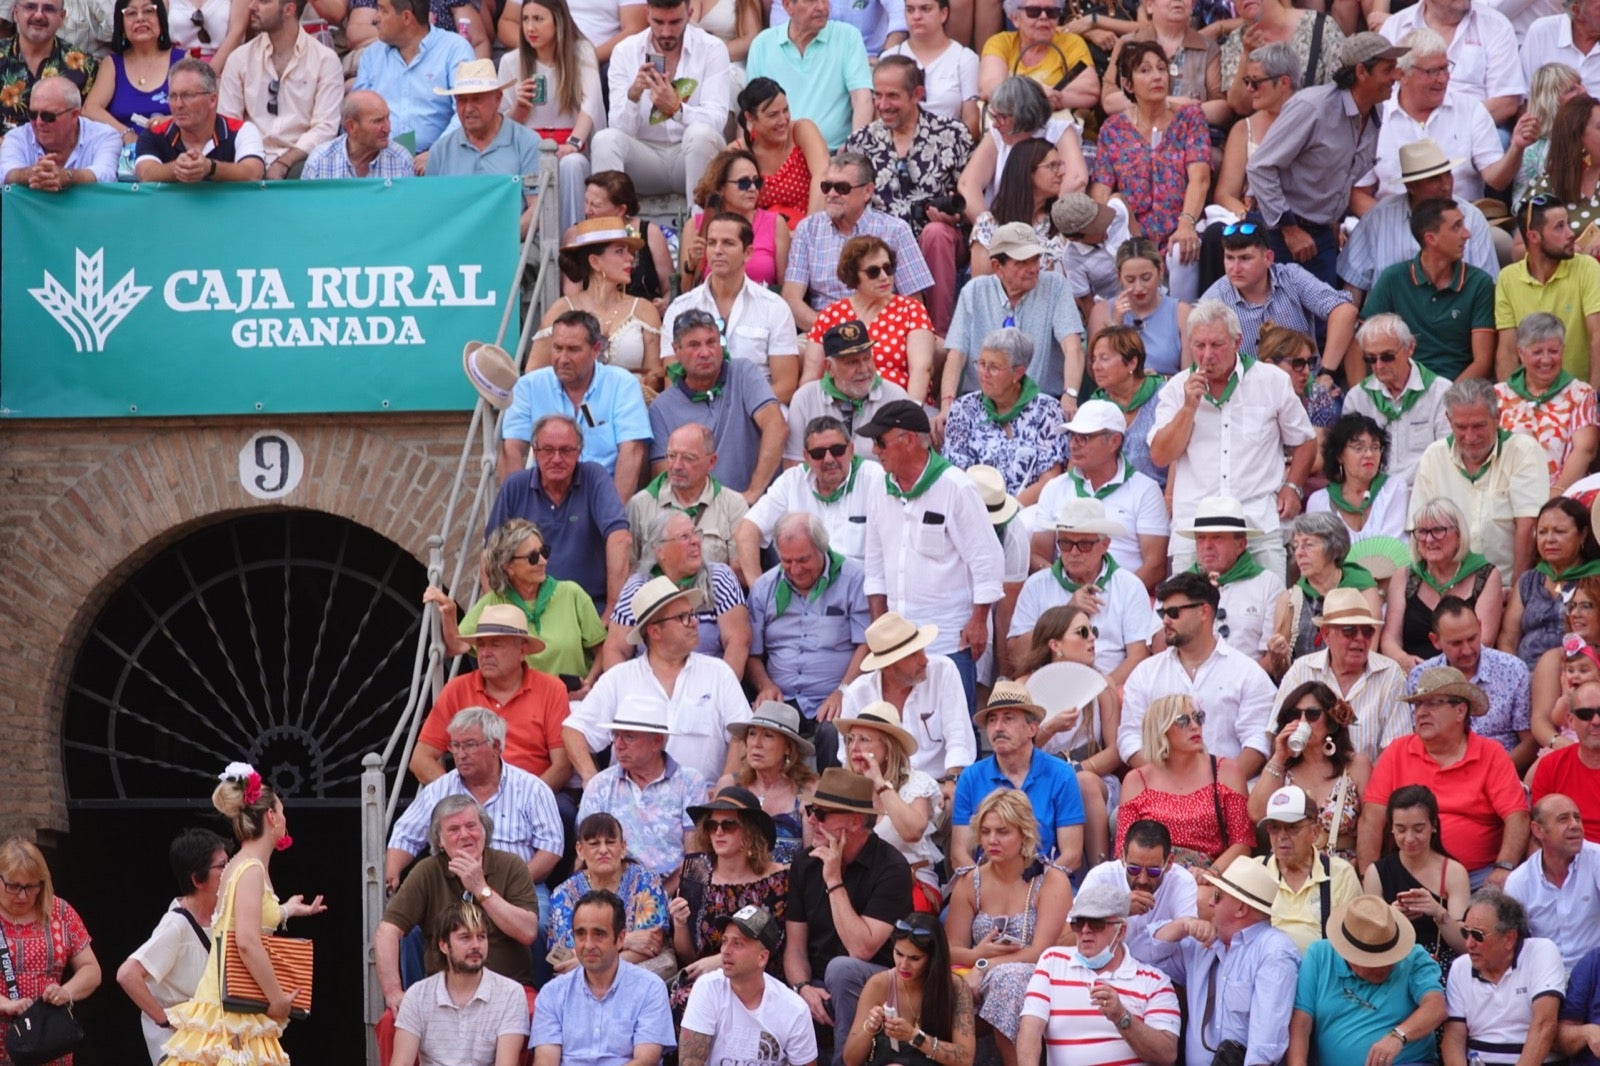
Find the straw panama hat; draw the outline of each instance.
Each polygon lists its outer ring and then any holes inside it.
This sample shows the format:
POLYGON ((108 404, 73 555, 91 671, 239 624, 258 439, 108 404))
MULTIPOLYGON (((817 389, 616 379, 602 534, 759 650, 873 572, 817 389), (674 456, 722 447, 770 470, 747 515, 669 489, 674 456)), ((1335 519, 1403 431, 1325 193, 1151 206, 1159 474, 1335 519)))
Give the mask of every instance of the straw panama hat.
POLYGON ((630 644, 643 646, 643 629, 660 614, 667 605, 678 599, 684 599, 689 610, 698 608, 703 600, 703 593, 697 588, 680 588, 669 578, 662 576, 648 581, 635 592, 631 602, 635 623, 627 638, 630 644))
POLYGON ((839 733, 846 736, 853 730, 858 728, 869 729, 882 733, 896 742, 908 759, 917 751, 917 741, 901 724, 902 719, 897 709, 886 701, 876 701, 864 707, 853 717, 844 717, 836 720, 835 727, 839 733))
POLYGON ((937 637, 938 627, 932 624, 919 627, 895 612, 889 611, 870 623, 865 633, 869 653, 860 664, 863 671, 877 671, 928 646, 937 637))

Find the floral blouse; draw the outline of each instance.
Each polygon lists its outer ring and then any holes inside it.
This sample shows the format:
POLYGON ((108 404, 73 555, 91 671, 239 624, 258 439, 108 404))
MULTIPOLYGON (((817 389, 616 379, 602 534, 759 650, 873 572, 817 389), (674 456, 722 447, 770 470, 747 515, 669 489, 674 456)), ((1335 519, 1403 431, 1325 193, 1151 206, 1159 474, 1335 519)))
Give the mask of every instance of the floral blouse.
POLYGON ((1558 394, 1541 405, 1517 395, 1505 382, 1495 385, 1500 407, 1500 429, 1533 436, 1547 453, 1550 476, 1554 484, 1571 452, 1574 434, 1580 429, 1600 424, 1595 388, 1575 378, 1558 394))
POLYGON ((1127 112, 1113 116, 1101 126, 1091 181, 1123 196, 1146 236, 1158 242, 1162 249, 1177 225, 1188 183, 1187 167, 1198 162, 1209 165, 1211 157, 1208 126, 1200 107, 1191 105, 1178 110, 1154 148, 1135 127, 1127 112))
POLYGON ((1007 493, 1015 495, 1035 482, 1053 465, 1064 470, 1068 463, 1066 435, 1058 431, 1064 416, 1059 401, 1042 392, 1026 404, 1016 418, 1004 424, 997 424, 987 416, 982 392, 973 392, 959 397, 952 406, 947 422, 944 455, 949 462, 961 469, 980 464, 993 466, 1003 474, 1007 493))
MULTIPOLYGON (((661 928, 670 937, 670 919, 667 899, 658 878, 638 862, 629 861, 625 864, 618 894, 625 905, 628 932, 661 928)), ((573 948, 572 917, 577 901, 592 888, 585 871, 578 871, 556 888, 551 897, 548 939, 551 947, 573 948)))
MULTIPOLYGON (((40 997, 48 985, 61 983, 69 968, 71 958, 91 943, 91 938, 77 911, 59 897, 55 897, 50 921, 15 924, 0 915, 0 934, 4 937, 12 958, 20 995, 28 1000, 40 997)), ((52 1061, 51 1066, 70 1066, 73 1057, 69 1055, 52 1061)), ((0 1064, 11 1061, 2 1041, 0 1041, 0 1064)))

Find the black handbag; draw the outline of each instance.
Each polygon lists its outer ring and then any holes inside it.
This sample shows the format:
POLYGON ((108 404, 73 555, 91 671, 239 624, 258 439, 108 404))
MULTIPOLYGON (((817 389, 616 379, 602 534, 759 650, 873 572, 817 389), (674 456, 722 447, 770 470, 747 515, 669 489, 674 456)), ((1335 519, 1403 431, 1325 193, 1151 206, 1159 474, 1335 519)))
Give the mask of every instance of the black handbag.
MULTIPOLYGON (((9 1021, 5 1035, 5 1047, 12 1062, 17 1066, 42 1066, 75 1050, 84 1039, 85 1033, 74 1017, 71 1007, 56 1006, 37 999, 23 1014, 9 1021)), ((8 942, 0 935, 0 972, 3 976, 7 995, 13 999, 22 998, 8 942)), ((48 973, 55 973, 54 946, 54 920, 46 928, 48 973)))
POLYGON ((1240 1041, 1229 1039, 1221 1042, 1215 1052, 1211 1066, 1244 1066, 1244 1060, 1246 1048, 1240 1041))

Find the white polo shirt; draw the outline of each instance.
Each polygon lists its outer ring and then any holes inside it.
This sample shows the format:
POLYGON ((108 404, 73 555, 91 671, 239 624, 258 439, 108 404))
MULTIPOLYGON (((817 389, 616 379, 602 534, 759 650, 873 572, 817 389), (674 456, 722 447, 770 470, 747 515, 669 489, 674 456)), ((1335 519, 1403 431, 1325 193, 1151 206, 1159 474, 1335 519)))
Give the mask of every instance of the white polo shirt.
MULTIPOLYGON (((966 696, 958 670, 946 656, 929 654, 927 678, 911 690, 901 716, 902 727, 917 741, 917 749, 909 760, 911 767, 937 779, 952 769, 969 767, 976 759, 977 746, 973 725, 966 713, 966 696)), ((855 717, 869 704, 883 700, 882 671, 870 671, 859 677, 845 689, 842 700, 842 717, 855 717)))
MULTIPOLYGON (((1497 982, 1491 983, 1477 974, 1468 955, 1460 955, 1452 962, 1446 984, 1447 1020, 1466 1024, 1468 1053, 1477 1052, 1484 1066, 1514 1066, 1528 1037, 1535 1000, 1544 996, 1564 998, 1567 982, 1559 948, 1547 938, 1531 937, 1519 944, 1512 964, 1497 982)), ((1553 1045, 1543 1061, 1555 1062, 1561 1059, 1553 1045)))
POLYGON ((1108 518, 1121 524, 1127 532, 1111 539, 1110 553, 1122 567, 1136 571, 1144 562, 1139 540, 1140 536, 1170 536, 1170 526, 1163 492, 1160 484, 1125 462, 1110 480, 1097 488, 1079 477, 1075 468, 1046 483, 1036 504, 1028 509, 1033 531, 1054 535, 1054 524, 1062 506, 1069 500, 1099 495, 1108 518))
POLYGON ((1535 852, 1508 876, 1505 892, 1522 902, 1527 912, 1533 935, 1554 941, 1561 953, 1565 970, 1569 975, 1583 955, 1600 944, 1600 921, 1596 921, 1596 912, 1600 907, 1600 844, 1585 840, 1563 883, 1559 888, 1545 874, 1540 852, 1535 852))
POLYGON ((1214 629, 1218 637, 1251 659, 1258 659, 1266 653, 1268 642, 1272 634, 1270 630, 1278 597, 1285 589, 1285 583, 1281 575, 1266 569, 1252 578, 1228 583, 1220 587, 1220 602, 1214 629))
POLYGON ((493 1061, 499 1037, 514 1034, 525 1037, 531 1028, 526 995, 521 984, 485 967, 480 973, 479 985, 465 1005, 457 1006, 445 986, 445 973, 435 974, 412 986, 406 993, 395 1019, 395 1026, 418 1037, 423 1061, 434 1063, 493 1061))
POLYGON ((1522 47, 1521 57, 1524 79, 1530 85, 1538 68, 1547 63, 1558 62, 1569 66, 1578 72, 1587 91, 1592 95, 1600 92, 1600 42, 1586 54, 1580 51, 1573 41, 1570 16, 1563 12, 1539 18, 1527 28, 1522 47))
MULTIPOLYGON (((722 330, 724 342, 731 358, 750 361, 761 367, 769 383, 771 378, 769 358, 773 356, 798 356, 799 351, 796 327, 792 312, 782 298, 746 277, 741 291, 735 298, 722 330)), ((719 310, 707 282, 688 290, 670 303, 665 314, 661 334, 661 357, 663 361, 674 360, 673 331, 676 318, 686 310, 702 310, 721 322, 719 310)))
POLYGON ((837 500, 826 501, 817 495, 815 481, 809 469, 803 465, 795 466, 784 471, 743 517, 759 529, 763 548, 771 544, 777 521, 789 512, 808 512, 820 517, 829 535, 830 548, 860 563, 864 563, 867 522, 868 492, 864 489, 867 484, 881 481, 884 475, 881 467, 873 460, 863 458, 844 487, 844 491, 837 500))
POLYGON ((1376 195, 1380 198, 1404 192, 1399 155, 1401 147, 1425 138, 1433 139, 1449 159, 1461 161, 1454 170, 1455 194, 1471 201, 1484 197, 1483 169, 1497 163, 1504 154, 1493 120, 1482 100, 1451 87, 1441 104, 1421 123, 1399 107, 1398 93, 1384 102, 1375 165, 1357 184, 1367 186, 1377 183, 1376 195))
MULTIPOLYGON (((1276 498, 1285 481, 1284 449, 1313 440, 1316 433, 1287 373, 1277 367, 1253 361, 1242 373, 1232 397, 1220 408, 1202 399, 1187 447, 1170 467, 1173 527, 1190 527, 1199 502, 1206 497, 1229 496, 1240 501, 1251 524, 1269 535, 1280 528, 1276 498)), ((1158 392, 1155 420, 1146 442, 1172 421, 1185 402, 1185 383, 1194 372, 1192 368, 1174 375, 1158 392)), ((1168 556, 1177 554, 1178 541, 1169 541, 1168 556)))
MULTIPOLYGON (((1520 65, 1517 34, 1510 19, 1483 0, 1475 0, 1450 39, 1445 55, 1454 65, 1450 75, 1450 90, 1480 100, 1503 96, 1526 96, 1528 87, 1520 65)), ((1387 17, 1379 32, 1392 42, 1397 42, 1410 31, 1426 25, 1423 15, 1425 0, 1387 17)))
POLYGON ((1150 703, 1159 696, 1186 693, 1207 716, 1202 730, 1207 751, 1214 756, 1236 758, 1248 747, 1270 756, 1271 746, 1265 737, 1276 699, 1276 689, 1259 664, 1220 640, 1211 656, 1201 663, 1192 679, 1177 656, 1177 649, 1168 649, 1138 663, 1130 673, 1124 688, 1122 717, 1117 736, 1118 751, 1125 763, 1142 750, 1142 721, 1150 703))
POLYGON ((1096 983, 1107 983, 1118 995, 1128 1011, 1152 1029, 1176 1035, 1180 1030, 1181 1010, 1170 980, 1161 970, 1144 965, 1123 950, 1121 964, 1096 971, 1082 965, 1074 948, 1052 947, 1043 952, 1027 988, 1020 1015, 1044 1020, 1043 1041, 1047 1066, 1118 1066, 1142 1061, 1112 1022, 1091 1003, 1090 990, 1096 983))
MULTIPOLYGON (((1097 628, 1095 668, 1104 674, 1117 669, 1127 657, 1127 645, 1151 641, 1161 624, 1151 604, 1149 593, 1141 580, 1119 564, 1119 568, 1104 578, 1105 608, 1091 618, 1091 625, 1097 628)), ((1029 575, 1019 593, 1007 637, 1018 637, 1031 632, 1044 612, 1050 608, 1067 604, 1072 595, 1057 579, 1051 567, 1029 575)))

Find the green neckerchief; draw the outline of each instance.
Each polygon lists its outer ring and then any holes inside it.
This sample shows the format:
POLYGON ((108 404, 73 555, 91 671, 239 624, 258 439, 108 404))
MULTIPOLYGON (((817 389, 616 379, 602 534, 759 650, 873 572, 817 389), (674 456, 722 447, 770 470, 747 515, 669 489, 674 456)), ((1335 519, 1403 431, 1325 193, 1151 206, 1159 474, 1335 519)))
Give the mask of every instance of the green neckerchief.
POLYGON ((724 351, 723 367, 715 384, 703 391, 692 390, 685 382, 685 371, 681 362, 675 361, 666 365, 666 373, 669 380, 678 385, 694 403, 709 403, 717 399, 723 390, 727 367, 731 357, 724 351))
MULTIPOLYGON (((649 482, 645 489, 658 503, 662 501, 662 495, 668 488, 668 476, 665 471, 649 482)), ((679 510, 696 520, 708 505, 704 501, 685 506, 678 505, 674 497, 669 496, 665 504, 670 508, 679 510)), ((708 482, 711 488, 711 494, 713 501, 723 488, 714 477, 708 477, 708 482)))
MULTIPOLYGON (((1217 576, 1218 587, 1224 587, 1233 582, 1248 580, 1264 572, 1264 567, 1246 550, 1228 570, 1217 576)), ((1192 566, 1192 571, 1203 575, 1208 573, 1197 563, 1192 566)))
MULTIPOLYGON (((1051 572, 1062 588, 1070 594, 1079 590, 1083 584, 1073 581, 1067 576, 1060 558, 1051 564, 1051 572)), ((1102 572, 1094 583, 1098 588, 1104 589, 1108 580, 1119 568, 1115 558, 1108 553, 1103 558, 1102 572)))
POLYGON ((1091 490, 1083 477, 1076 470, 1068 469, 1068 475, 1079 498, 1093 497, 1098 500, 1103 500, 1125 484, 1135 471, 1130 462, 1125 459, 1120 479, 1113 479, 1099 489, 1091 490))
POLYGON ((1213 397, 1208 389, 1202 394, 1204 399, 1214 407, 1220 409, 1228 402, 1236 389, 1243 376, 1255 363, 1255 358, 1241 352, 1237 354, 1237 364, 1235 372, 1231 372, 1227 383, 1220 397, 1213 397))
MULTIPOLYGON (((698 575, 696 574, 691 574, 674 582, 676 586, 681 589, 688 589, 695 585, 698 575)), ((651 573, 653 577, 661 577, 665 576, 663 571, 660 566, 657 564, 652 566, 651 573)))
MULTIPOLYGON (((828 565, 825 570, 818 578, 806 596, 807 602, 814 602, 821 596, 835 579, 840 571, 844 557, 836 551, 829 549, 828 554, 828 565)), ((790 607, 794 590, 781 570, 774 590, 775 612, 774 617, 781 617, 790 607)))
POLYGON ((1403 417, 1427 392, 1437 376, 1426 367, 1414 362, 1413 366, 1418 372, 1422 388, 1403 390, 1398 402, 1391 400, 1375 375, 1371 375, 1361 383, 1361 387, 1368 395, 1379 413, 1392 423, 1403 417))
POLYGON ((1600 573, 1600 559, 1596 559, 1578 563, 1559 574, 1555 573, 1548 562, 1542 561, 1535 566, 1538 571, 1553 580, 1559 582, 1573 582, 1583 578, 1594 576, 1600 573))
POLYGON ((1497 439, 1493 450, 1478 471, 1474 473, 1467 471, 1463 465, 1455 461, 1455 439, 1453 433, 1446 438, 1447 447, 1452 454, 1452 460, 1461 474, 1471 483, 1476 483, 1490 470, 1493 460, 1497 456, 1501 446, 1511 435, 1509 431, 1502 429, 1497 432, 1497 439))
POLYGON ((851 461, 851 466, 848 476, 840 486, 830 494, 826 495, 817 492, 815 486, 811 488, 812 494, 821 503, 832 503, 836 502, 853 489, 857 473, 864 461, 859 455, 853 455, 851 461))
MULTIPOLYGON (((1376 587, 1376 580, 1366 568, 1356 563, 1347 561, 1343 564, 1341 579, 1335 587, 1364 591, 1376 587)), ((1311 585, 1306 577, 1302 576, 1297 580, 1297 585, 1308 599, 1321 600, 1324 596, 1311 585)))
POLYGON ((542 617, 552 598, 556 589, 557 581, 547 576, 539 589, 533 604, 529 605, 513 586, 508 584, 504 595, 509 602, 521 609, 535 632, 539 631, 542 617))
POLYGON ((881 381, 881 376, 875 372, 868 396, 858 399, 846 395, 839 391, 832 378, 830 372, 821 377, 820 386, 822 392, 836 402, 849 405, 852 409, 852 417, 860 414, 864 405, 869 401, 871 389, 876 389, 881 381))
POLYGON ((1022 378, 1019 396, 1010 409, 1004 415, 998 412, 993 400, 985 394, 980 394, 983 409, 988 420, 997 425, 1007 425, 1019 417, 1030 402, 1040 394, 1037 385, 1026 373, 1022 378))
POLYGON ((1006 532, 1010 524, 1014 521, 1017 516, 1015 513, 1012 517, 1001 523, 992 526, 998 540, 1004 545, 1005 541, 1006 532))
POLYGON ((1563 369, 1557 376, 1549 389, 1537 397, 1529 391, 1526 382, 1526 368, 1519 368, 1511 374, 1507 381, 1508 387, 1520 397, 1539 406, 1545 405, 1570 384, 1575 378, 1563 369))
POLYGON ((1422 581, 1430 586, 1442 597, 1468 574, 1473 573, 1487 564, 1486 557, 1476 553, 1468 553, 1462 560, 1455 574, 1445 582, 1438 582, 1422 562, 1413 562, 1409 568, 1422 581))
POLYGON ((1166 378, 1161 375, 1153 373, 1146 373, 1143 381, 1126 405, 1115 400, 1103 389, 1096 389, 1089 398, 1105 400, 1114 404, 1127 415, 1141 407, 1158 392, 1159 388, 1165 383, 1166 378))
POLYGON ((902 491, 891 474, 886 473, 886 487, 890 496, 906 501, 915 500, 931 488, 945 470, 951 469, 951 464, 935 451, 930 451, 926 467, 914 485, 908 490, 902 491))
POLYGON ((1387 473, 1379 473, 1373 479, 1362 502, 1352 504, 1344 498, 1342 485, 1330 481, 1327 487, 1330 503, 1340 511, 1355 515, 1362 515, 1367 512, 1388 479, 1387 473))

